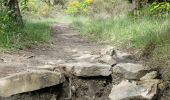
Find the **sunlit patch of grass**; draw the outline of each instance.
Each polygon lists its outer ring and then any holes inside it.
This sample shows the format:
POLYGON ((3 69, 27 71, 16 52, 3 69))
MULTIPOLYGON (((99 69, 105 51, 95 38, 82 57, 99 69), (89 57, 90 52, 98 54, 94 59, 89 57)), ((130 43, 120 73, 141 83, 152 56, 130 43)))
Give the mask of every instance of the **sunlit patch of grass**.
POLYGON ((136 19, 128 17, 124 17, 122 18, 118 18, 100 19, 97 20, 93 19, 86 22, 77 21, 73 22, 73 26, 80 30, 82 33, 83 34, 96 39, 104 40, 108 39, 114 43, 117 44, 123 44, 130 47, 143 47, 150 42, 152 42, 158 44, 158 45, 165 42, 168 42, 167 36, 163 36, 170 34, 165 32, 166 31, 170 28, 170 22, 169 24, 170 19, 168 18, 164 19, 160 19, 146 18, 136 19))
POLYGON ((32 45, 36 43, 41 43, 48 42, 49 38, 50 40, 51 33, 49 24, 44 22, 39 22, 25 21, 25 26, 21 28, 22 27, 18 27, 12 26, 16 28, 13 28, 13 31, 5 31, 0 33, 0 48, 11 49, 21 49, 28 46, 30 47, 32 45))
POLYGON ((48 42, 51 36, 51 29, 49 25, 49 23, 45 22, 39 22, 28 20, 30 21, 26 20, 24 29, 23 30, 25 34, 23 34, 23 38, 21 38, 22 40, 20 41, 24 41, 22 43, 23 46, 30 46, 35 43, 41 43, 48 42))

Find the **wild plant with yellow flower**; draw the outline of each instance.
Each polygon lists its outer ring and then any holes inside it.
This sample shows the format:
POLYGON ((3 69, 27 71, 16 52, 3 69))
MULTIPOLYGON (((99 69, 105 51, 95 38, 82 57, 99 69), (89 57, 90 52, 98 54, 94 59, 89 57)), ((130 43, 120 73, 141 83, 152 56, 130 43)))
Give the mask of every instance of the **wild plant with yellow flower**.
POLYGON ((86 0, 82 1, 78 0, 74 0, 76 1, 71 1, 68 5, 66 12, 69 14, 73 15, 82 14, 87 14, 90 6, 94 1, 95 0, 86 0))
POLYGON ((85 2, 89 5, 93 3, 95 1, 93 0, 85 0, 85 2))

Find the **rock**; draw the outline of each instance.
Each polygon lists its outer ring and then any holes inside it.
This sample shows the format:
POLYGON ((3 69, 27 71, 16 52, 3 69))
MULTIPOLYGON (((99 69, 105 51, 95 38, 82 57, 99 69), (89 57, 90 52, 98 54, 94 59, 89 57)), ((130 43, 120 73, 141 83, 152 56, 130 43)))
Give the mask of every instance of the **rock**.
POLYGON ((36 68, 44 70, 48 70, 53 71, 55 67, 54 65, 44 65, 40 66, 36 66, 36 68))
POLYGON ((76 67, 75 65, 74 68, 74 74, 77 76, 81 76, 85 77, 92 76, 109 76, 111 73, 111 66, 106 64, 94 63, 89 63, 83 62, 85 63, 77 63, 76 67))
POLYGON ((73 67, 77 64, 75 63, 67 63, 63 64, 59 64, 58 67, 58 69, 59 67, 61 71, 65 74, 72 74, 73 72, 73 67))
POLYGON ((141 78, 139 79, 142 80, 155 79, 156 78, 158 74, 157 71, 153 71, 149 73, 148 73, 144 76, 141 78))
POLYGON ((135 56, 129 53, 126 53, 117 49, 114 49, 116 48, 112 46, 108 46, 106 47, 100 51, 100 54, 103 55, 109 55, 116 58, 120 60, 130 59, 130 60, 134 58, 135 58, 135 56))
POLYGON ((83 62, 79 62, 77 63, 71 63, 60 65, 61 68, 65 70, 65 72, 75 74, 73 75, 85 77, 96 76, 109 76, 111 73, 111 66, 106 64, 96 63, 83 62))
POLYGON ((100 54, 103 55, 108 55, 113 56, 115 53, 114 47, 110 46, 108 46, 106 47, 100 51, 100 54))
POLYGON ((44 65, 36 66, 34 68, 46 70, 54 71, 58 66, 59 65, 63 64, 64 63, 66 62, 63 60, 57 60, 55 61, 51 61, 44 65))
POLYGON ((123 78, 128 79, 139 79, 151 70, 148 66, 144 66, 140 64, 126 63, 120 63, 116 65, 115 65, 112 70, 113 72, 113 74, 119 74, 123 76, 123 78))
POLYGON ((80 56, 75 58, 77 61, 82 61, 93 62, 97 62, 97 59, 101 56, 99 55, 94 55, 88 54, 84 54, 80 56))
POLYGON ((123 81, 117 85, 113 85, 113 87, 109 96, 109 99, 112 100, 150 100, 154 99, 154 96, 156 96, 158 91, 157 86, 159 84, 159 80, 153 79, 153 80, 137 81, 133 81, 131 82, 127 81, 123 81))
POLYGON ((127 53, 117 50, 115 50, 116 54, 116 58, 121 59, 119 60, 131 59, 135 58, 135 56, 131 54, 127 53))
POLYGON ((12 95, 26 92, 37 90, 43 88, 52 86, 57 85, 64 82, 65 80, 65 79, 64 75, 59 72, 55 72, 44 70, 31 70, 29 71, 21 72, 17 74, 9 75, 11 76, 5 77, 0 79, 0 96, 3 97, 8 97, 12 95))
POLYGON ((111 65, 115 65, 117 63, 113 58, 113 57, 109 55, 106 55, 102 56, 102 57, 98 59, 100 63, 105 63, 111 65))

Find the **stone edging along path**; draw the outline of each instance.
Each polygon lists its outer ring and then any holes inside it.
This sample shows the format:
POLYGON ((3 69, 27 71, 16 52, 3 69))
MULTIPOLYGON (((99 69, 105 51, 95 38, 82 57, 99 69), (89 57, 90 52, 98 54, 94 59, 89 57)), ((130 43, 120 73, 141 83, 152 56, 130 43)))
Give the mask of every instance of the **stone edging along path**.
POLYGON ((54 38, 51 45, 46 47, 37 47, 41 49, 31 52, 36 52, 35 55, 28 56, 26 60, 24 57, 17 57, 9 61, 12 62, 5 61, 8 63, 0 63, 0 100, 65 100, 133 100, 150 100, 157 99, 159 90, 158 85, 163 82, 158 78, 158 72, 150 68, 149 66, 133 62, 134 55, 123 52, 118 50, 111 46, 106 45, 99 48, 97 44, 90 43, 86 41, 72 31, 71 30, 68 25, 64 24, 59 25, 54 25, 54 38), (98 49, 99 53, 93 53, 93 51, 97 51, 98 49), (46 90, 41 89, 47 89, 45 96, 44 94, 46 90), (58 61, 58 58, 63 59, 58 61), (15 64, 14 62, 20 62, 15 64), (39 92, 42 90, 44 92, 39 92), (74 48, 78 48, 77 50, 74 48))

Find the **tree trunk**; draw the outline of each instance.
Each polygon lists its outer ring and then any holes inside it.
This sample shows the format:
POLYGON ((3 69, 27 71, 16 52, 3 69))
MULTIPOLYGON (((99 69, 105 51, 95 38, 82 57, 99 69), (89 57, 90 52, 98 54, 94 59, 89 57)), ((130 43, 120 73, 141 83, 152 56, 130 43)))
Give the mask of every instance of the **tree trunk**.
POLYGON ((10 15, 17 24, 18 26, 22 26, 22 28, 24 24, 23 23, 23 22, 20 10, 18 0, 10 0, 8 3, 9 11, 11 11, 10 15))

